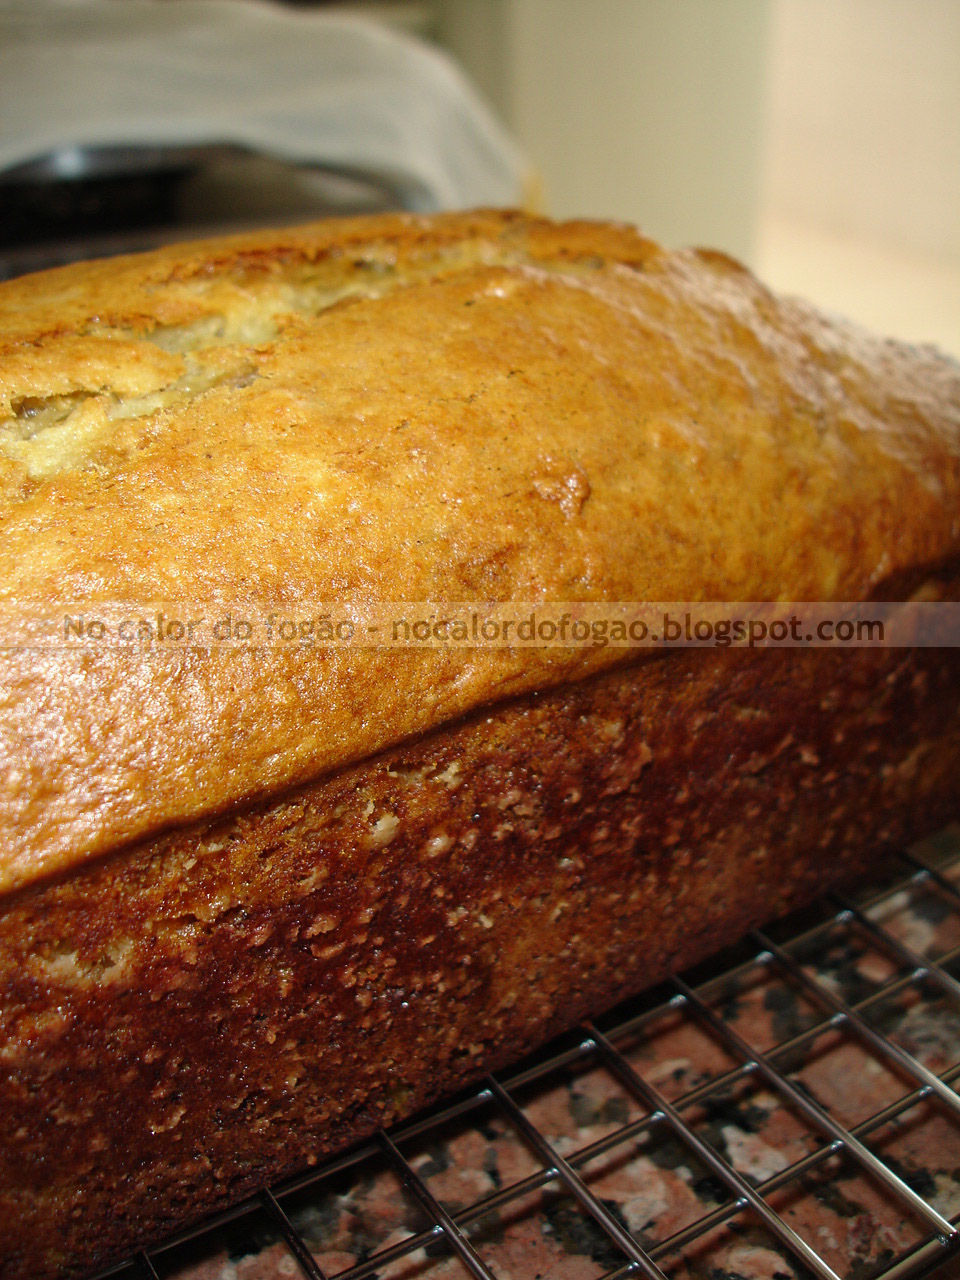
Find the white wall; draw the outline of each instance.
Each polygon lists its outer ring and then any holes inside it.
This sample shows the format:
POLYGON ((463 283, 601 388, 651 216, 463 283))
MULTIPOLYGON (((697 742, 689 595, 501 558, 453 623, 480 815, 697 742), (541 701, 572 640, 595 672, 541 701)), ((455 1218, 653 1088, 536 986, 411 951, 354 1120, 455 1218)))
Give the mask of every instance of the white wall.
POLYGON ((764 182, 765 210, 772 216, 789 217, 823 229, 897 246, 904 250, 960 260, 960 2, 950 0, 777 0, 771 33, 769 117, 764 182))
POLYGON ((440 37, 455 51, 526 149, 542 180, 542 206, 551 214, 608 216, 634 221, 666 243, 710 243, 741 256, 775 286, 800 293, 871 326, 909 339, 932 340, 960 354, 960 0, 437 0, 440 37))
POLYGON ((444 39, 455 49, 526 149, 542 182, 542 205, 557 216, 599 216, 629 220, 666 243, 709 243, 750 258, 754 247, 758 202, 765 34, 768 12, 767 0, 445 0, 441 5, 444 39))
POLYGON ((806 294, 877 329, 913 340, 931 340, 960 355, 960 3, 956 0, 775 0, 771 30, 770 67, 757 264, 760 272, 775 286, 806 294))

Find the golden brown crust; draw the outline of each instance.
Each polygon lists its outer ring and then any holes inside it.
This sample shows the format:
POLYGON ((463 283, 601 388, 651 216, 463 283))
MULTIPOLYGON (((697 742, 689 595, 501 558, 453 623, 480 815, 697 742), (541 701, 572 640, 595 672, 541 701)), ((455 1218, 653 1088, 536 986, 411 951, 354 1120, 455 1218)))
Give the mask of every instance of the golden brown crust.
POLYGON ((73 1277, 353 1140, 531 1049, 538 1041, 735 939, 741 932, 876 864, 879 853, 955 814, 960 763, 960 659, 956 651, 690 651, 482 712, 256 809, 165 836, 8 899, 0 925, 0 1278, 73 1277))
MULTIPOLYGON (((935 352, 869 338, 769 292, 721 254, 664 252, 626 228, 485 213, 434 218, 382 217, 214 241, 107 263, 72 266, 0 287, 0 579, 4 601, 185 599, 197 601, 513 599, 536 600, 861 599, 891 577, 960 552, 960 368, 935 352)), ((184 653, 147 659, 115 652, 4 654, 0 670, 0 889, 22 885, 169 826, 277 793, 482 706, 587 674, 616 654, 526 650, 507 652, 184 653)))
MULTIPOLYGON (((878 851, 957 815, 960 768, 958 649, 647 653, 618 671, 619 650, 17 649, 0 660, 0 1277, 78 1276, 183 1217, 220 1204, 522 1053, 544 1036, 730 941, 742 930, 865 868, 878 851)), ((240 237, 50 273, 0 288, 0 606, 165 599, 220 606, 327 601, 849 599, 912 591, 933 569, 955 599, 960 548, 960 369, 937 353, 873 339, 773 295, 722 254, 665 253, 627 228, 481 213, 426 219, 392 216, 240 237)))

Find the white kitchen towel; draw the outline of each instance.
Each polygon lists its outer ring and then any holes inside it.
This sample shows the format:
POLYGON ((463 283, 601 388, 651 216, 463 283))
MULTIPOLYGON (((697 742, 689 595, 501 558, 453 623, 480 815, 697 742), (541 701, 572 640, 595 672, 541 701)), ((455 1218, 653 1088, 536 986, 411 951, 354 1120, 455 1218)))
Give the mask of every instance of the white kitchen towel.
POLYGON ((294 163, 325 165, 368 174, 398 189, 406 208, 426 210, 521 203, 524 190, 524 164, 516 147, 452 59, 425 42, 365 18, 288 8, 261 0, 0 0, 0 170, 77 147, 232 144, 294 163))

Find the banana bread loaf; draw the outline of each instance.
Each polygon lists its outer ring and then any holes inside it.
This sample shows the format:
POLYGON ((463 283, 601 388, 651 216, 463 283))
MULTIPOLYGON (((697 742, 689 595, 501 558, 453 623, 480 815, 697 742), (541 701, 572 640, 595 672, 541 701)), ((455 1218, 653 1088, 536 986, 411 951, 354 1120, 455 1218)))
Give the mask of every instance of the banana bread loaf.
MULTIPOLYGON (((165 644, 90 634, 73 644, 66 629, 55 643, 7 646, 0 659, 0 1277, 80 1276, 195 1212, 217 1207, 522 1053, 554 1031, 696 959, 960 812, 960 665, 956 649, 627 650, 615 647, 165 644)), ((0 624, 40 612, 75 620, 165 600, 221 617, 259 610, 300 617, 321 601, 362 609, 380 602, 842 601, 955 595, 960 569, 960 367, 935 351, 879 340, 770 293, 739 265, 714 252, 665 252, 626 227, 487 214, 359 219, 213 241, 44 273, 0 286, 0 624)))

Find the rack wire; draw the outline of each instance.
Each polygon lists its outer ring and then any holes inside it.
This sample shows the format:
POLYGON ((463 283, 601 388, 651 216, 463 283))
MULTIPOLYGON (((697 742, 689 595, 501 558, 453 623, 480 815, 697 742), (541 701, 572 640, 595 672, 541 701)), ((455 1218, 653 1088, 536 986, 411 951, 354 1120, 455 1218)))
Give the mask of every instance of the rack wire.
POLYGON ((622 1280, 635 1276, 674 1280, 912 1280, 960 1255, 960 831, 955 827, 901 856, 891 875, 853 899, 834 897, 746 939, 737 949, 587 1024, 512 1071, 487 1077, 477 1088, 178 1235, 101 1274, 114 1280, 276 1280, 297 1275, 311 1280, 622 1280))

